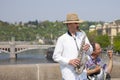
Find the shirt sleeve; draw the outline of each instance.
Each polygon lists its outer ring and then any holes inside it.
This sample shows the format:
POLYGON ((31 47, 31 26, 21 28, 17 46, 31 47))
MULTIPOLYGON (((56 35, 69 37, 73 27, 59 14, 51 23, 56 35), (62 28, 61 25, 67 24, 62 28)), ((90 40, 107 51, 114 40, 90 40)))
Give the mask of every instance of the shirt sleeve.
POLYGON ((97 64, 101 66, 101 67, 106 73, 107 69, 107 65, 99 56, 97 59, 97 64))
POLYGON ((53 60, 60 63, 61 64, 68 64, 69 63, 69 59, 62 57, 63 51, 63 46, 62 41, 59 37, 58 40, 53 54, 53 60))
POLYGON ((100 64, 105 72, 107 71, 107 65, 101 58, 101 63, 100 64))

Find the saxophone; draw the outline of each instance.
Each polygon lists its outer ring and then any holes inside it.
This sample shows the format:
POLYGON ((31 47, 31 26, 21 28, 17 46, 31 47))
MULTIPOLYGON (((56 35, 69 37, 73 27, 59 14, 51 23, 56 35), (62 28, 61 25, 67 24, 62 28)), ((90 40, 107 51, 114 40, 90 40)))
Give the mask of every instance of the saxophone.
POLYGON ((85 45, 85 41, 86 35, 85 35, 82 40, 81 47, 79 51, 78 52, 78 58, 80 61, 81 62, 79 66, 78 64, 76 68, 75 66, 75 71, 77 74, 81 74, 83 71, 85 67, 85 64, 87 60, 86 52, 83 50, 83 46, 85 45))

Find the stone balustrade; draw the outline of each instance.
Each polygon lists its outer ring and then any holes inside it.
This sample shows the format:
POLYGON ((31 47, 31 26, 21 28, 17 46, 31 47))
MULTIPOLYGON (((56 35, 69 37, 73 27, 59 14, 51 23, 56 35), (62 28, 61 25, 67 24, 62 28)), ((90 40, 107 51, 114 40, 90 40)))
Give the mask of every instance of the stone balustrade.
POLYGON ((47 64, 43 63, 44 64, 24 64, 10 65, 0 65, 0 80, 62 80, 60 71, 59 64, 55 63, 48 64, 47 62, 47 64))
MULTIPOLYGON (((59 64, 57 63, 43 63, 41 64, 23 64, 7 65, 0 65, 0 80, 62 80, 60 69, 59 64)), ((113 68, 111 75, 112 79, 110 80, 120 80, 120 75, 119 77, 120 73, 120 64, 118 64, 114 63, 113 68)))

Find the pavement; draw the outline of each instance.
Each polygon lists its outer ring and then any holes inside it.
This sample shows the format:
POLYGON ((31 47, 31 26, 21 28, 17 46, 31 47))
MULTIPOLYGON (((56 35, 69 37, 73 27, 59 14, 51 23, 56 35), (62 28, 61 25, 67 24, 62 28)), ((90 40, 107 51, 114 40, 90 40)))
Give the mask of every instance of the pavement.
POLYGON ((120 80, 120 78, 113 78, 110 80, 120 80))

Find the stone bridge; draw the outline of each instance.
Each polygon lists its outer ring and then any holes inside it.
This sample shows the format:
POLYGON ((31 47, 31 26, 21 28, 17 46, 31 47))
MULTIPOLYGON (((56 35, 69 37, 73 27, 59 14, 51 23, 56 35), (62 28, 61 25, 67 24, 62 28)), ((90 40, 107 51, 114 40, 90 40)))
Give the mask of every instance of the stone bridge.
POLYGON ((35 49, 46 49, 50 47, 53 47, 55 45, 37 45, 23 44, 16 44, 13 42, 8 43, 10 44, 3 44, 5 45, 1 44, 0 45, 0 52, 2 53, 6 53, 10 54, 10 58, 16 58, 17 57, 17 53, 18 54, 25 51, 35 49))

